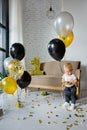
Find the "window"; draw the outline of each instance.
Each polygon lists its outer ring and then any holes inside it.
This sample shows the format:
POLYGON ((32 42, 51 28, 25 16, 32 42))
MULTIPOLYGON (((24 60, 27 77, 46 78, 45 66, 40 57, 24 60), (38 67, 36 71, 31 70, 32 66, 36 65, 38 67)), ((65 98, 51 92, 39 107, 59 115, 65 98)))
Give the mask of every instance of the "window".
POLYGON ((3 63, 5 58, 8 57, 9 53, 9 23, 8 25, 9 21, 9 17, 8 19, 9 14, 8 16, 9 10, 9 0, 0 0, 0 73, 4 74, 3 63))

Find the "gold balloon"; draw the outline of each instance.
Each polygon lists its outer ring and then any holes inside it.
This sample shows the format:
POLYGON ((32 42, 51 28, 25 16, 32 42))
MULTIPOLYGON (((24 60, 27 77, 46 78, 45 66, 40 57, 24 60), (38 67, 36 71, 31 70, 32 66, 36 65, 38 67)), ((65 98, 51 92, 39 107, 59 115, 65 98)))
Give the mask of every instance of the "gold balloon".
POLYGON ((17 86, 16 80, 10 77, 4 77, 6 78, 2 79, 1 83, 1 87, 4 92, 8 94, 14 94, 15 90, 16 92, 17 86))
POLYGON ((64 38, 63 38, 58 35, 58 37, 57 38, 61 40, 61 42, 62 40, 65 45, 65 41, 64 38))
POLYGON ((0 88, 2 88, 2 84, 0 80, 0 88))
POLYGON ((14 59, 10 61, 8 65, 8 72, 10 73, 7 75, 17 80, 18 79, 22 76, 24 72, 24 68, 22 62, 16 59, 14 59))
POLYGON ((64 42, 66 47, 67 47, 72 43, 74 36, 73 32, 72 32, 65 38, 64 42))
POLYGON ((74 36, 73 32, 72 32, 65 38, 63 38, 58 36, 59 39, 63 41, 66 47, 67 47, 72 43, 74 36))

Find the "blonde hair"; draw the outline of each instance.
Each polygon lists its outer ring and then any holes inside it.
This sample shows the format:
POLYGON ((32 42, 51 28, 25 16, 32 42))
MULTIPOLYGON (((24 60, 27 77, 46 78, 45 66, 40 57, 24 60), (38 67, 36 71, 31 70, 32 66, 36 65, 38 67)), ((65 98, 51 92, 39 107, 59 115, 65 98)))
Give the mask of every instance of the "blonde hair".
POLYGON ((71 71, 73 70, 73 68, 71 63, 68 63, 64 64, 64 70, 67 69, 71 71))

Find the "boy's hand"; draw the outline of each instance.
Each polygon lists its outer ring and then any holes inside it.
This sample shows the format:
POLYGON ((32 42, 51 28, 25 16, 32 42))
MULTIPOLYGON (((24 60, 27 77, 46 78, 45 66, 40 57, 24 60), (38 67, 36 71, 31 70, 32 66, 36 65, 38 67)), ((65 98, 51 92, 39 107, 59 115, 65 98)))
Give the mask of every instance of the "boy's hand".
POLYGON ((65 80, 65 85, 72 85, 72 82, 66 81, 65 80))

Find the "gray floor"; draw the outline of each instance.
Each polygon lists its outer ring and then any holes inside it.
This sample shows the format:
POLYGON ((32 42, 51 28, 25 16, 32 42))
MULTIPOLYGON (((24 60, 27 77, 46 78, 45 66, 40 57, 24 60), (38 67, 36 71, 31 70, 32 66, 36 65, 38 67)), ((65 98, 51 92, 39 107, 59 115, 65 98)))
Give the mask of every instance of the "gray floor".
POLYGON ((17 100, 15 94, 13 97, 12 95, 8 96, 7 106, 8 106, 6 111, 4 115, 0 119, 0 130, 25 130, 23 129, 30 130, 85 130, 87 127, 87 97, 85 96, 80 97, 76 104, 76 109, 72 111, 68 111, 62 108, 62 104, 64 103, 64 99, 61 93, 51 91, 47 91, 48 93, 48 95, 47 96, 43 96, 42 97, 40 89, 39 91, 30 90, 26 93, 28 94, 21 93, 21 100, 24 106, 22 107, 24 108, 17 108, 15 105, 17 100))

